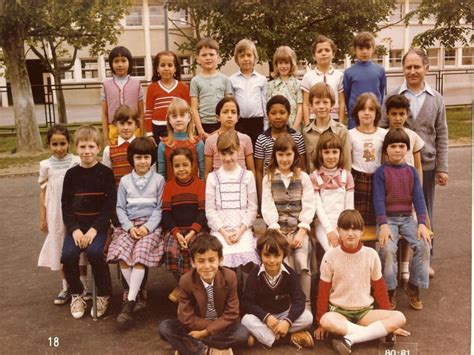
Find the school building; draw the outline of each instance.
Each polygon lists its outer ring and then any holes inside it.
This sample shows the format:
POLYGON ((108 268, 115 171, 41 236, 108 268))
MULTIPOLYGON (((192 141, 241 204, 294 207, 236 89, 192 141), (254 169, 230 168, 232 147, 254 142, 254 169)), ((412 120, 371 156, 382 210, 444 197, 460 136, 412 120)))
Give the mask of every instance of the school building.
MULTIPOLYGON (((127 47, 133 55, 133 75, 141 79, 146 84, 152 77, 152 62, 154 55, 166 48, 166 42, 169 49, 177 53, 181 61, 183 80, 191 79, 191 53, 178 53, 175 42, 183 41, 183 37, 178 35, 173 26, 179 26, 180 30, 191 35, 192 30, 188 22, 189 18, 186 11, 168 12, 169 23, 165 24, 164 0, 134 0, 129 13, 121 22, 124 30, 118 39, 118 44, 127 47)), ((436 46, 427 50, 430 62, 430 70, 427 79, 430 85, 444 93, 447 105, 472 104, 472 84, 474 77, 474 47, 457 47, 452 49, 436 46)), ((376 43, 385 47, 387 54, 382 56, 374 56, 374 61, 384 66, 388 77, 388 90, 400 84, 404 80, 401 68, 401 60, 404 52, 409 49, 412 39, 418 34, 434 26, 434 20, 426 20, 420 25, 415 17, 407 27, 401 20, 404 15, 418 6, 421 0, 398 0, 395 9, 387 19, 385 24, 394 23, 377 34, 376 43)), ((104 79, 112 76, 106 56, 91 57, 86 48, 79 51, 71 69, 63 75, 66 103, 90 105, 100 104, 99 96, 100 84, 104 79)), ((51 81, 51 75, 47 74, 40 62, 30 50, 27 56, 27 66, 32 85, 35 103, 40 104, 45 102, 44 85, 51 81)), ((12 105, 11 96, 4 88, 9 84, 0 74, 0 100, 2 106, 12 105)), ((237 67, 233 61, 229 61, 221 70, 228 75, 236 71, 237 67)), ((262 64, 255 69, 263 74, 269 75, 268 64, 262 64)), ((300 61, 300 75, 311 68, 309 64, 300 61)), ((351 62, 348 56, 340 69, 350 66, 351 62)), ((65 63, 71 59, 64 58, 65 63)))

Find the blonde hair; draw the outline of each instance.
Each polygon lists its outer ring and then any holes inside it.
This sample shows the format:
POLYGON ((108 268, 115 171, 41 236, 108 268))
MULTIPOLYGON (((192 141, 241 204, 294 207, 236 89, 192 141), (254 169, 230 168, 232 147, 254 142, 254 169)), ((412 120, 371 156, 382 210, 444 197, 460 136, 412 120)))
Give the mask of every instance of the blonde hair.
POLYGON ((167 146, 173 147, 175 143, 174 138, 174 130, 170 123, 169 117, 173 115, 182 115, 188 113, 190 120, 187 127, 186 132, 189 140, 194 143, 196 140, 194 132, 194 124, 192 118, 191 111, 190 107, 186 101, 180 98, 174 98, 171 102, 168 108, 167 115, 167 132, 168 134, 165 141, 167 146))
POLYGON ((258 62, 259 59, 256 47, 254 42, 248 39, 242 39, 236 44, 234 52, 234 60, 238 65, 238 55, 248 49, 251 49, 253 53, 255 58, 255 62, 258 62))
POLYGON ((287 46, 279 46, 275 51, 273 58, 273 68, 272 77, 277 78, 280 74, 277 69, 277 62, 282 61, 288 62, 291 64, 290 73, 291 76, 295 76, 297 69, 297 58, 295 53, 291 47, 287 46))
POLYGON ((236 131, 232 130, 234 131, 229 131, 223 132, 218 136, 216 144, 218 152, 222 154, 224 154, 230 152, 238 152, 240 148, 240 143, 239 138, 236 131))
POLYGON ((94 126, 90 125, 84 125, 79 127, 76 131, 74 135, 74 140, 76 147, 80 141, 93 141, 100 147, 102 142, 101 137, 102 137, 100 133, 99 129, 94 126))

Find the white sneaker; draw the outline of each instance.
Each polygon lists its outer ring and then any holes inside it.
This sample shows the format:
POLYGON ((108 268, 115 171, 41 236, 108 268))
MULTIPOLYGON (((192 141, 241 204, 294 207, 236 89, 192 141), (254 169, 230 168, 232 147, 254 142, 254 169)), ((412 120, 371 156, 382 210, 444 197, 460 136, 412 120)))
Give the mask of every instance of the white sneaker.
POLYGON ((76 319, 79 319, 83 317, 87 305, 81 295, 75 294, 77 295, 72 295, 71 305, 71 312, 72 316, 76 319))
MULTIPOLYGON (((97 296, 97 316, 98 318, 103 316, 107 310, 109 302, 109 296, 97 296)), ((93 308, 91 308, 91 315, 93 318, 93 308)))

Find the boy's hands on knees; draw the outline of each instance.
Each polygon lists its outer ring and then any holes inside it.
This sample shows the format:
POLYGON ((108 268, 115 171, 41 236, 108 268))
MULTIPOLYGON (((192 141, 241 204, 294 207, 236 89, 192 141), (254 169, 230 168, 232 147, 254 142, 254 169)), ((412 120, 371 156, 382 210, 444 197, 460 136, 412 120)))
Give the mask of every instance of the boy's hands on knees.
POLYGON ((209 336, 209 331, 208 333, 207 329, 205 329, 200 331, 196 330, 190 332, 187 334, 196 339, 201 339, 209 336))
POLYGON ((77 246, 82 249, 83 248, 83 242, 82 240, 84 235, 80 229, 77 229, 73 231, 72 236, 74 240, 76 246, 77 246))
POLYGON ((294 235, 293 240, 290 246, 294 249, 297 249, 302 247, 303 245, 303 241, 307 234, 307 233, 306 229, 302 228, 299 228, 296 234, 294 235))
POLYGON ((314 336, 316 340, 322 340, 327 337, 328 333, 320 326, 318 326, 316 330, 314 332, 314 336))
POLYGON ((95 228, 91 227, 86 233, 83 238, 85 243, 84 247, 86 247, 91 244, 94 239, 95 238, 97 234, 97 230, 95 228))
POLYGON ((388 226, 388 224, 384 224, 380 226, 379 240, 379 244, 381 248, 383 248, 391 237, 390 230, 388 226))
POLYGON ((276 333, 276 331, 275 330, 278 323, 278 319, 272 315, 269 315, 266 320, 265 322, 268 328, 269 328, 273 331, 272 332, 276 333))
POLYGON ((428 245, 431 245, 431 237, 429 232, 425 225, 420 223, 418 226, 417 236, 419 241, 422 237, 428 245))
POLYGON ((287 335, 290 325, 290 324, 288 321, 284 320, 279 320, 275 328, 274 333, 281 338, 285 337, 287 335))
POLYGON ((397 335, 404 336, 408 336, 412 334, 408 331, 402 328, 399 328, 393 331, 393 333, 397 335))
POLYGON ((339 244, 339 236, 337 232, 336 231, 332 231, 328 233, 327 236, 329 244, 333 247, 337 247, 339 244))

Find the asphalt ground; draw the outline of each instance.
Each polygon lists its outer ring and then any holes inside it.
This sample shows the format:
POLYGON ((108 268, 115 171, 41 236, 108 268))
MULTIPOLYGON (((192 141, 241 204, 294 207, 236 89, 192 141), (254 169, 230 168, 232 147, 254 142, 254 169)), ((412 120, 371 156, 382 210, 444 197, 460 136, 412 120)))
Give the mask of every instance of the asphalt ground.
MULTIPOLYGON (((94 322, 88 313, 80 320, 72 319, 68 305, 56 306, 52 302, 60 287, 60 274, 45 268, 37 268, 37 260, 44 238, 38 227, 38 186, 34 175, 0 178, 0 241, 1 279, 0 353, 11 354, 60 354, 71 353, 80 354, 117 353, 172 354, 174 350, 157 335, 157 325, 162 319, 176 317, 176 306, 167 300, 167 295, 175 285, 172 276, 167 274, 163 267, 151 270, 148 283, 149 297, 149 307, 137 317, 136 326, 128 331, 122 331, 117 328, 115 319, 120 310, 122 288, 118 279, 116 265, 110 265, 113 283, 113 294, 108 312, 104 317, 94 322)), ((471 344, 471 276, 472 170, 472 147, 450 148, 450 178, 448 187, 437 188, 435 212, 435 249, 433 263, 436 273, 429 289, 422 291, 423 311, 410 310, 406 295, 399 289, 399 309, 405 314, 408 321, 406 328, 411 332, 411 336, 404 338, 399 337, 395 348, 391 349, 377 341, 353 346, 353 354, 404 354, 435 354, 469 354, 471 344)), ((297 354, 296 348, 289 345, 282 345, 267 351, 260 347, 235 349, 235 354, 297 354)), ((299 353, 333 354, 330 344, 326 342, 317 342, 314 350, 305 349, 299 353)))

